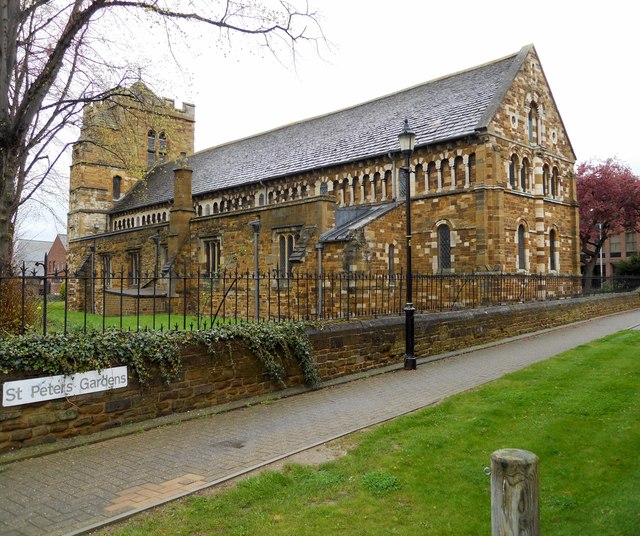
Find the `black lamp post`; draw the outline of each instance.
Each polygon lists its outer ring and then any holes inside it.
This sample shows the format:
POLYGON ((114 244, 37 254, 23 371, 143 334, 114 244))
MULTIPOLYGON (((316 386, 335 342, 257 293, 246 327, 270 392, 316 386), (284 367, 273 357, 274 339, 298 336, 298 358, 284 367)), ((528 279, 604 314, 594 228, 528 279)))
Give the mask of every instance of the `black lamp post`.
POLYGON ((404 370, 415 370, 417 365, 414 353, 414 317, 415 309, 412 302, 412 269, 411 246, 411 203, 410 180, 410 158, 415 145, 415 133, 410 130, 409 123, 405 118, 403 130, 399 136, 399 141, 401 152, 405 160, 405 165, 402 169, 404 174, 405 182, 406 216, 406 260, 407 264, 406 273, 407 280, 406 285, 405 328, 405 334, 406 352, 404 364, 404 370))

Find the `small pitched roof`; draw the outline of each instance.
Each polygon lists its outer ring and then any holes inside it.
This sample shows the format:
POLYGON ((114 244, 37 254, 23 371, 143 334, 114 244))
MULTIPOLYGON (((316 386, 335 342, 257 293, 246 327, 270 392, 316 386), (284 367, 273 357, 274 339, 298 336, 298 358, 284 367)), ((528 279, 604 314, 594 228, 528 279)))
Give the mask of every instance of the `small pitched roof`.
MULTIPOLYGON (((398 151, 398 135, 406 117, 416 135, 416 145, 420 146, 462 137, 487 127, 526 56, 533 47, 529 44, 517 53, 474 68, 436 79, 353 107, 285 126, 260 134, 201 151, 189 157, 188 164, 193 170, 192 193, 196 195, 379 156, 398 151)), ((115 213, 170 201, 173 197, 173 170, 185 163, 169 162, 152 171, 144 181, 140 181, 111 211, 115 213)))
POLYGON ((401 203, 395 202, 391 202, 386 204, 366 206, 362 207, 360 211, 356 217, 341 224, 337 224, 335 228, 328 231, 321 235, 319 241, 322 243, 346 241, 350 239, 353 232, 364 227, 397 207, 401 203))
POLYGON ((43 267, 35 263, 43 263, 45 256, 49 251, 53 243, 52 241, 48 241, 21 239, 17 239, 14 244, 14 264, 19 269, 24 265, 29 276, 34 269, 39 276, 43 274, 43 267))
POLYGON ((59 239, 65 250, 68 250, 68 239, 67 234, 58 234, 56 238, 59 239))

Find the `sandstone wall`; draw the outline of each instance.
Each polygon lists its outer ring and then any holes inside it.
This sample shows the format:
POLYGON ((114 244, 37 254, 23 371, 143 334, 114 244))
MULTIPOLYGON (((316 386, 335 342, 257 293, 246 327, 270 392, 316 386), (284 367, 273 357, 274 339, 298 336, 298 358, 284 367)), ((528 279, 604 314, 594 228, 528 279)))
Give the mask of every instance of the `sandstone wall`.
MULTIPOLYGON (((234 343, 230 346, 223 344, 215 355, 209 355, 202 347, 190 347, 183 350, 184 367, 180 378, 167 386, 155 370, 149 384, 143 387, 130 375, 128 388, 29 405, 0 408, 0 452, 92 433, 160 416, 208 407, 257 395, 278 391, 281 387, 269 379, 265 369, 250 353, 243 343, 234 343)), ((640 307, 640 295, 628 294, 524 304, 486 309, 416 316, 416 355, 421 358, 593 317, 640 307)), ((392 363, 402 363, 404 355, 404 320, 401 316, 373 320, 331 324, 309 332, 320 377, 325 381, 349 374, 370 370, 392 363)), ((287 387, 303 385, 303 377, 297 364, 287 363, 287 387)), ((34 375, 12 373, 0 375, 0 383, 27 378, 34 375)))

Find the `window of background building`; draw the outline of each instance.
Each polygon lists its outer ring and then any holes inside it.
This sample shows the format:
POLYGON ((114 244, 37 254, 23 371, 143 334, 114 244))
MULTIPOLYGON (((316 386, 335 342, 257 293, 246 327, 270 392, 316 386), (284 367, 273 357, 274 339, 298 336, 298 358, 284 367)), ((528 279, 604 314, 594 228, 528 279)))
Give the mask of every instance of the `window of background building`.
POLYGON ((621 235, 619 234, 609 237, 609 251, 610 257, 621 257, 621 235))
POLYGON ((625 248, 627 256, 632 256, 638 252, 638 234, 635 232, 626 232, 625 235, 625 248))

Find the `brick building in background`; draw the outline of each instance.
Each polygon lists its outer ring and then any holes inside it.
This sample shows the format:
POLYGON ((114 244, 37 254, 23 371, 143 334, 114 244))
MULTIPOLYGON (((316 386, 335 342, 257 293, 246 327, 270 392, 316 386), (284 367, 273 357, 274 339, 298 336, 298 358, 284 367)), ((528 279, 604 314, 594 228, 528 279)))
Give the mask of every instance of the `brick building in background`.
MULTIPOLYGON (((640 233, 632 231, 611 236, 604 244, 602 254, 602 274, 607 278, 616 274, 616 266, 619 262, 628 260, 633 256, 638 255, 640 243, 640 233)), ((594 272, 594 276, 600 275, 600 259, 598 259, 594 272)))
MULTIPOLYGON (((399 171, 404 164, 397 139, 406 118, 416 135, 416 146, 411 158, 412 242, 414 273, 502 273, 579 274, 578 210, 573 167, 576 158, 534 47, 529 44, 513 55, 343 110, 299 122, 193 154, 194 106, 175 109, 173 102, 157 98, 140 82, 116 102, 87 107, 83 131, 73 150, 68 232, 70 268, 83 275, 93 269, 108 292, 126 292, 132 296, 175 296, 167 275, 184 270, 209 274, 225 270, 252 271, 256 262, 260 270, 316 274, 329 272, 396 273, 405 265, 405 194, 399 171)), ((69 290, 80 305, 82 288, 69 290)))

